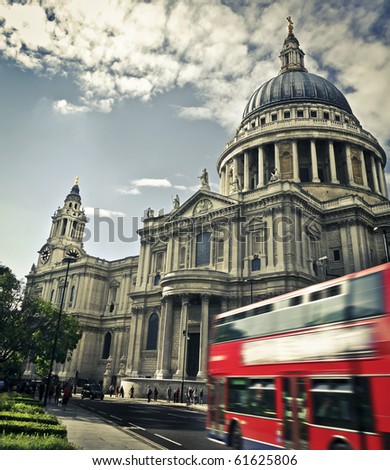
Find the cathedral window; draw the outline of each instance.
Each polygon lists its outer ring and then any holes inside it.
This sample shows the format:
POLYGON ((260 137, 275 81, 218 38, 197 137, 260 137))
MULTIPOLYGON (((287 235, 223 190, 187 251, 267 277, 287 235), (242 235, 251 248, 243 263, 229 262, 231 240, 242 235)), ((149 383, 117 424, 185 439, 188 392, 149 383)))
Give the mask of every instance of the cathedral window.
POLYGON ((341 261, 341 253, 340 249, 334 249, 333 252, 333 260, 336 261, 341 261))
POLYGON ((66 231, 67 223, 67 219, 64 219, 63 222, 61 234, 61 236, 64 236, 66 231))
POLYGON ((210 261, 210 246, 211 232, 203 232, 198 234, 196 238, 196 267, 209 265, 210 261))
POLYGON ((290 119, 291 115, 290 111, 284 111, 284 119, 290 119))
POLYGON ((155 256, 155 272, 159 273, 157 272, 163 271, 164 256, 164 252, 157 252, 155 256))
POLYGON ((185 268, 186 249, 186 247, 182 246, 180 249, 179 260, 179 268, 181 269, 185 268))
POLYGON ((54 292, 54 288, 51 292, 50 297, 50 302, 53 302, 54 298, 55 290, 54 292))
POLYGON ((310 117, 313 118, 317 118, 317 111, 315 110, 311 110, 310 113, 310 117))
POLYGON ((107 332, 104 338, 103 346, 102 359, 108 359, 110 352, 112 336, 110 332, 107 332))
POLYGON ((271 115, 271 120, 273 121, 277 121, 277 114, 275 113, 271 115))
POLYGON ((216 248, 217 260, 218 262, 222 262, 224 258, 224 239, 218 239, 216 243, 216 248))
POLYGON ((302 110, 298 110, 297 113, 297 117, 299 118, 303 118, 304 116, 304 111, 302 110))
POLYGON ((323 116, 325 120, 329 120, 330 117, 329 112, 325 112, 324 111, 323 116))
POLYGON ((266 124, 266 120, 265 117, 261 117, 260 122, 260 123, 262 126, 266 124))
POLYGON ((258 258, 254 258, 251 263, 251 271, 260 271, 261 269, 261 260, 258 258))
POLYGON ((71 305, 74 300, 75 294, 75 286, 72 286, 70 294, 69 302, 71 305))
POLYGON ((336 114, 335 116, 335 120, 336 122, 340 122, 341 120, 340 115, 336 114))
POLYGON ((159 325, 159 319, 157 314, 153 313, 149 318, 148 327, 147 339, 146 348, 148 350, 156 350, 157 348, 158 331, 159 325))

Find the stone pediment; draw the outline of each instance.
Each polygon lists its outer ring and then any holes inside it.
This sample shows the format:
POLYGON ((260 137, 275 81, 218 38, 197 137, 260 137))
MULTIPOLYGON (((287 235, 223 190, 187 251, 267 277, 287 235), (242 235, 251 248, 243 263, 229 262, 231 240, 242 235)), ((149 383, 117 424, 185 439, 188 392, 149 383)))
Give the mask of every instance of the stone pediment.
POLYGON ((217 193, 200 189, 200 190, 193 195, 178 208, 172 211, 169 216, 170 221, 181 218, 188 218, 200 216, 225 209, 237 205, 237 201, 217 193))

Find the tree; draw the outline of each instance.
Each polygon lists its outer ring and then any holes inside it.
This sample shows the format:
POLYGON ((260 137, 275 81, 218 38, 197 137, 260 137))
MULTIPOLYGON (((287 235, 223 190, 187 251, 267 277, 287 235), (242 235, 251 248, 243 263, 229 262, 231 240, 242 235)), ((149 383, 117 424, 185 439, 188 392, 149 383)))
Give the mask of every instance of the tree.
MULTIPOLYGON (((43 376, 48 374, 59 311, 56 306, 38 296, 32 291, 26 292, 23 283, 17 280, 15 276, 9 268, 0 265, 0 365, 8 361, 23 360, 28 359, 36 364, 39 374, 43 376)), ((64 363, 70 353, 76 346, 78 341, 81 337, 81 331, 77 318, 63 312, 60 324, 55 359, 57 363, 64 363)))

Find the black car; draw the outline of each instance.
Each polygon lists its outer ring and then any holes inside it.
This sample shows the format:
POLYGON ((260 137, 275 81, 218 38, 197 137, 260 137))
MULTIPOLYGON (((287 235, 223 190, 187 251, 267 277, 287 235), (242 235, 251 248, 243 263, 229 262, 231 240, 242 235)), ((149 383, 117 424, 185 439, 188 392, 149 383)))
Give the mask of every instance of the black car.
POLYGON ((97 399, 103 400, 104 396, 104 395, 103 391, 99 385, 95 384, 85 384, 83 388, 81 393, 81 397, 82 399, 86 398, 97 399))

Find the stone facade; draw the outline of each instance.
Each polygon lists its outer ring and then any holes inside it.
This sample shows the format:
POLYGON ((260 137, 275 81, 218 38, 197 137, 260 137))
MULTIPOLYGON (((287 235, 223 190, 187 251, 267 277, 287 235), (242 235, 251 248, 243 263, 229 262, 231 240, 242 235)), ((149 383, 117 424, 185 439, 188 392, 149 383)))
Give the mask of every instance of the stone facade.
POLYGON ((59 303, 64 286, 65 267, 62 260, 69 252, 78 258, 70 267, 65 302, 66 311, 78 317, 84 333, 69 362, 56 369, 62 379, 73 378, 76 370, 80 378, 103 381, 106 388, 111 383, 124 383, 127 391, 132 383, 141 394, 147 381, 153 381, 163 388, 166 381, 181 383, 185 378, 200 386, 207 379, 207 350, 213 316, 219 312, 381 263, 387 257, 380 227, 390 226, 390 207, 384 173, 386 155, 374 136, 363 129, 341 92, 324 79, 306 71, 298 41, 290 28, 280 55, 282 64, 279 75, 256 90, 244 111, 241 125, 218 159, 219 193, 211 191, 206 170, 200 175, 200 189, 181 205, 177 199, 170 214, 161 215, 149 210, 139 233, 141 244, 140 255, 110 262, 87 255, 82 242, 86 219, 81 206, 78 182, 73 186, 62 207, 54 214, 50 235, 28 277, 28 282, 46 299, 59 303))

